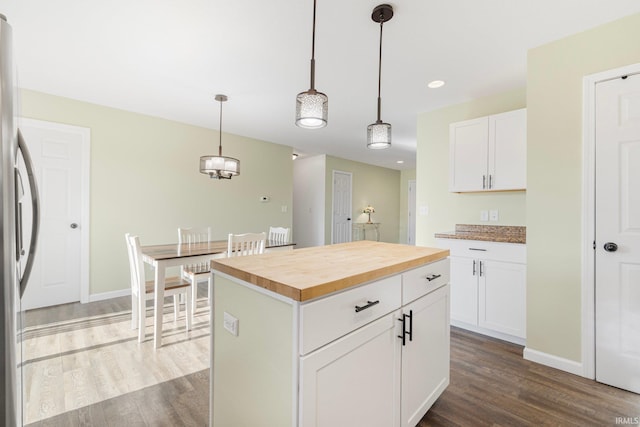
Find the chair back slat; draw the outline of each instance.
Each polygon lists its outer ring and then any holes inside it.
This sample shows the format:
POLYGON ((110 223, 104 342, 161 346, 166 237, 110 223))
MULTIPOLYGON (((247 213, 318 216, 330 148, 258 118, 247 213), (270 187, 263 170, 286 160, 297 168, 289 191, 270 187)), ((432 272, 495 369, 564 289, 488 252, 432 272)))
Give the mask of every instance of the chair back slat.
POLYGON ((270 227, 268 237, 268 241, 276 243, 281 243, 281 244, 289 242, 289 237, 290 229, 283 227, 270 227))
POLYGON ((228 246, 227 255, 228 257, 237 256, 242 256, 260 254, 264 253, 266 237, 266 232, 260 233, 230 234, 228 235, 228 246))
MULTIPOLYGON (((178 228, 178 232, 179 244, 194 244, 205 243, 211 241, 211 227, 191 227, 187 228, 178 228)), ((206 261, 201 263, 191 264, 186 264, 184 267, 197 273, 204 273, 209 271, 209 265, 206 261)))

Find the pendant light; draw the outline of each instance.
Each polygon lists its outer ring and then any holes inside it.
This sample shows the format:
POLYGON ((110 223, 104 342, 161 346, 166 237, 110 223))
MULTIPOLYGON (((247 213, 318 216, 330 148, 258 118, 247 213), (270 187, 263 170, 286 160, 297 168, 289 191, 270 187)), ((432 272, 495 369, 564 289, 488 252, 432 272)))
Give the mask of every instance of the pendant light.
POLYGON ((209 155, 200 157, 200 172, 204 174, 208 174, 211 179, 229 179, 240 174, 240 161, 234 158, 222 156, 222 103, 228 100, 228 96, 219 94, 215 96, 215 100, 220 102, 219 137, 219 145, 218 156, 209 155))
POLYGON ((299 93, 296 99, 296 118, 295 123, 298 127, 310 129, 318 129, 327 126, 328 108, 328 97, 323 93, 316 91, 315 86, 315 32, 316 10, 316 0, 314 0, 313 9, 312 48, 310 82, 310 88, 308 91, 299 93))
POLYGON ((367 127, 367 147, 371 149, 385 149, 391 147, 391 125, 387 123, 382 122, 381 117, 381 98, 380 94, 381 88, 381 71, 382 49, 382 37, 383 23, 389 21, 393 16, 393 9, 391 5, 387 4, 382 4, 375 7, 371 15, 372 20, 380 24, 379 64, 378 94, 377 103, 377 121, 367 127))

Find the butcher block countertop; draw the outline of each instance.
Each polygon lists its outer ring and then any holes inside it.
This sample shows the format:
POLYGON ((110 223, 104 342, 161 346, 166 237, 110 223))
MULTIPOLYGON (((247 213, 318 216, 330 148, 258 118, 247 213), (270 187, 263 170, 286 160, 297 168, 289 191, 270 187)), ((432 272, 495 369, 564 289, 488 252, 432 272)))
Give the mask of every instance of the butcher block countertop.
POLYGON ((326 295, 330 293, 398 273, 445 258, 449 255, 449 250, 370 241, 354 242, 268 253, 260 255, 215 259, 211 261, 211 269, 218 271, 301 302, 326 295))

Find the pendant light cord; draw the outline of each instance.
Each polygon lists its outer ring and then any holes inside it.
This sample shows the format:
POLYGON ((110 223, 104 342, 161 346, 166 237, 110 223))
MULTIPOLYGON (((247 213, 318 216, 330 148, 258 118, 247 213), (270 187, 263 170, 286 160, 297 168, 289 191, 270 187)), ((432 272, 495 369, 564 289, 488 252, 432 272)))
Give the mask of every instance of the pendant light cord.
POLYGON ((316 13, 316 0, 314 0, 313 9, 313 14, 312 37, 312 50, 311 67, 310 86, 310 90, 313 91, 315 90, 315 35, 316 13))
POLYGON ((380 13, 380 32, 379 55, 379 73, 378 86, 377 119, 377 123, 381 123, 381 71, 382 49, 382 35, 384 19, 383 18, 383 10, 380 13))
POLYGON ((220 104, 219 123, 219 157, 222 157, 222 102, 224 101, 220 100, 220 104))

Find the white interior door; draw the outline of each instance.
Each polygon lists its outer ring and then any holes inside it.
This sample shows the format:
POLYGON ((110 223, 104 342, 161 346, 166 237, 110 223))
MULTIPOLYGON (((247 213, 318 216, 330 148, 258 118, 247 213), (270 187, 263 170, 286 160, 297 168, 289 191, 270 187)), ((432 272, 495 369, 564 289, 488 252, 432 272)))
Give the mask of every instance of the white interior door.
POLYGON ((332 243, 339 243, 350 242, 352 237, 352 221, 351 217, 352 213, 352 173, 337 171, 333 170, 333 212, 332 235, 332 243))
POLYGON ((598 381, 635 392, 640 394, 640 74, 598 83, 596 87, 596 185, 595 233, 596 353, 596 377, 598 381))
POLYGON ((416 217, 416 181, 411 179, 408 183, 408 212, 407 235, 407 244, 415 245, 415 239, 416 217))
POLYGON ((22 299, 22 306, 24 310, 78 301, 88 302, 88 296, 89 176, 89 129, 28 119, 20 119, 19 126, 32 157, 40 196, 41 213, 39 241, 35 256, 32 274, 22 299))

